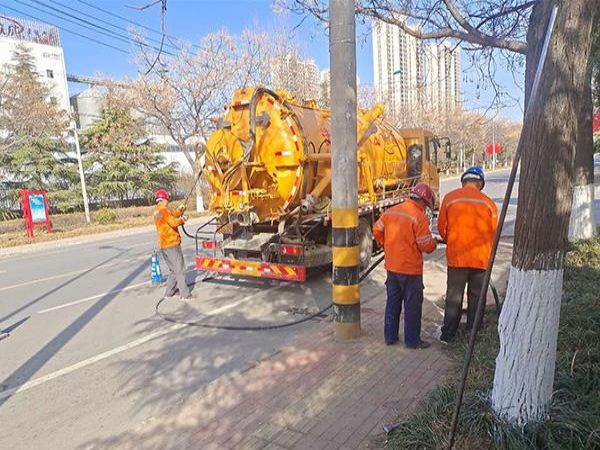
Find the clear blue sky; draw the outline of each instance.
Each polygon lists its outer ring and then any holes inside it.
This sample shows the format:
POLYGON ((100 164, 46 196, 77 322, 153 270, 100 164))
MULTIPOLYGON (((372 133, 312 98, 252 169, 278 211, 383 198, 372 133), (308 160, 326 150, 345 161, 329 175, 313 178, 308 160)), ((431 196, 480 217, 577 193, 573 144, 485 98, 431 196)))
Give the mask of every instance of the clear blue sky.
MULTIPOLYGON (((307 55, 315 60, 320 69, 328 68, 329 64, 328 39, 322 29, 312 20, 303 21, 299 16, 276 14, 272 8, 273 0, 168 0, 166 25, 167 33, 195 43, 206 34, 226 28, 233 34, 239 33, 245 28, 271 29, 285 27, 289 29, 295 28, 296 41, 307 55)), ((96 10, 76 0, 0 0, 0 11, 12 16, 25 16, 5 7, 11 7, 61 27, 61 39, 64 49, 68 73, 89 76, 99 73, 118 78, 127 75, 135 75, 135 67, 131 62, 132 56, 87 40, 66 31, 71 30, 131 52, 135 50, 132 45, 81 27, 67 21, 77 21, 73 18, 59 19, 51 14, 60 15, 58 11, 45 8, 42 4, 83 18, 118 33, 116 29, 100 21, 102 20, 123 28, 121 34, 127 34, 126 22, 96 10), (63 5, 84 12, 94 18, 87 18, 63 5)), ((160 27, 159 7, 155 6, 145 11, 134 11, 125 5, 138 6, 151 2, 148 0, 83 0, 156 30, 160 27)), ((370 30, 359 23, 357 30, 357 63, 358 75, 364 83, 373 83, 373 75, 370 30)), ((467 109, 488 107, 492 95, 489 89, 477 90, 477 82, 468 82, 475 74, 465 73, 463 86, 467 109)), ((513 81, 513 76, 500 68, 497 79, 513 96, 521 98, 522 94, 513 81)), ((520 120, 522 114, 518 105, 498 111, 500 115, 520 120)), ((71 90, 75 92, 83 87, 71 85, 71 90)), ((157 34, 148 33, 149 37, 160 38, 157 34)))

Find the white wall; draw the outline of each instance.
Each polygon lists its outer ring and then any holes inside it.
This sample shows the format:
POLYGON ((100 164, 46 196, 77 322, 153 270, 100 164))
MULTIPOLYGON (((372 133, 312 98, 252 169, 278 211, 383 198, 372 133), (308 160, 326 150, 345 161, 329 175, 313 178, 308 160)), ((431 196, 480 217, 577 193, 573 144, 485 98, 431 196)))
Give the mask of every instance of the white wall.
POLYGON ((18 44, 22 44, 28 47, 34 59, 39 81, 47 85, 51 90, 51 97, 54 97, 59 107, 64 110, 69 111, 69 101, 68 88, 65 70, 63 49, 61 47, 21 41, 16 39, 0 37, 0 66, 4 66, 4 64, 12 64, 13 52, 18 44), (54 78, 49 78, 50 74, 54 78), (51 74, 47 73, 51 70, 51 74))

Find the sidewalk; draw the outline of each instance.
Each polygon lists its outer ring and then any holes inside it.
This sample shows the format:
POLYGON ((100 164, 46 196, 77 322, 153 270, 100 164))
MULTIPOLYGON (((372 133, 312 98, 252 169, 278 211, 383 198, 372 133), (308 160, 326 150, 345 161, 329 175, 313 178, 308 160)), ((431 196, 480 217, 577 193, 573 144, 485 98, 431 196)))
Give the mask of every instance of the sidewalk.
MULTIPOLYGON (((397 422, 402 415, 408 413, 423 396, 445 377, 450 369, 449 359, 441 345, 436 342, 427 350, 407 350, 402 345, 387 346, 383 343, 384 271, 379 267, 362 289, 362 322, 363 336, 355 342, 340 342, 333 337, 333 325, 328 321, 319 326, 316 333, 297 341, 293 346, 281 349, 241 373, 216 380, 184 404, 103 443, 112 448, 143 449, 277 449, 286 448, 309 449, 348 449, 380 447, 385 440, 383 425, 397 422)), ((432 340, 431 335, 444 314, 437 305, 445 290, 445 260, 442 249, 438 249, 426 264, 423 337, 432 340)), ((501 243, 494 278, 496 286, 504 293, 512 245, 501 243)))

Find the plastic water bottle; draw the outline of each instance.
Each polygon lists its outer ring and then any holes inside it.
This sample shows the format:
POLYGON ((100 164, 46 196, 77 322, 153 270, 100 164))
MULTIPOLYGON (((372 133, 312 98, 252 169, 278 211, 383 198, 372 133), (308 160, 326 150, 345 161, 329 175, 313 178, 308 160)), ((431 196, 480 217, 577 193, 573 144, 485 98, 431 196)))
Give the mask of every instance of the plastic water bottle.
POLYGON ((151 262, 151 279, 152 285, 160 285, 163 281, 161 270, 157 253, 154 251, 152 255, 151 262))

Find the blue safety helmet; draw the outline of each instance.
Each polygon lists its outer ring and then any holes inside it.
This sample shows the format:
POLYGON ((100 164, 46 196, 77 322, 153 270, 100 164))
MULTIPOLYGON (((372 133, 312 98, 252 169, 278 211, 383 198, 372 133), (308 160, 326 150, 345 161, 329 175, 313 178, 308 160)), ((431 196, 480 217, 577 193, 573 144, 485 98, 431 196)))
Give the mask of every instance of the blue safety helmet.
POLYGON ((465 171, 461 177, 461 183, 470 180, 477 180, 483 183, 482 189, 485 185, 485 178, 483 170, 478 166, 472 166, 465 171))

